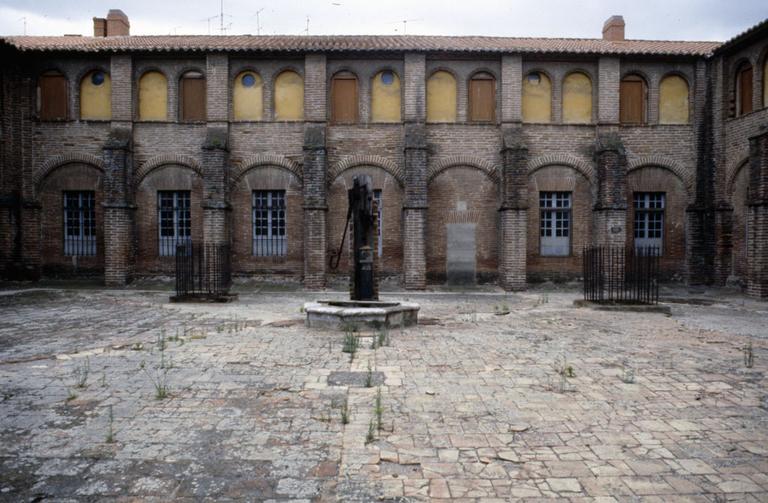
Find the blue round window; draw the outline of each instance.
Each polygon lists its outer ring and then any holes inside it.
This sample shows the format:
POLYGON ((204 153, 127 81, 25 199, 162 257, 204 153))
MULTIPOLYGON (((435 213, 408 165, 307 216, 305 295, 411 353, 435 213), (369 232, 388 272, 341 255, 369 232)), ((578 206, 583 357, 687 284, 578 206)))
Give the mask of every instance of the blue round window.
POLYGON ((384 85, 391 85, 394 81, 394 76, 393 72, 389 71, 383 71, 381 75, 381 80, 384 85))
POLYGON ((92 85, 99 86, 103 84, 105 80, 105 76, 104 72, 98 71, 92 73, 91 78, 92 85))
POLYGON ((251 87, 255 85, 256 81, 255 76, 252 74, 247 74, 242 77, 241 81, 243 86, 246 87, 251 87))

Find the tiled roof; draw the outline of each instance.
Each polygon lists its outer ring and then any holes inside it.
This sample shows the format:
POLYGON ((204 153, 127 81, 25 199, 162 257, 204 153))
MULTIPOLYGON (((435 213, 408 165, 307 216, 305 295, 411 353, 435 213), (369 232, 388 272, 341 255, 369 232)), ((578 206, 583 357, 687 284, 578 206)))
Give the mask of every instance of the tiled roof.
POLYGON ((726 51, 755 36, 759 36, 761 32, 768 30, 768 18, 747 29, 722 44, 716 48, 716 52, 720 53, 726 51))
POLYGON ((342 36, 260 36, 244 35, 222 36, 140 36, 103 37, 62 36, 58 37, 26 36, 4 37, 0 40, 22 51, 74 51, 81 52, 154 51, 159 52, 182 51, 258 51, 293 52, 364 52, 387 51, 462 52, 500 52, 641 55, 674 55, 707 56, 719 46, 720 42, 652 41, 638 40, 612 41, 593 39, 521 38, 468 36, 399 36, 395 35, 367 36, 346 35, 342 36))

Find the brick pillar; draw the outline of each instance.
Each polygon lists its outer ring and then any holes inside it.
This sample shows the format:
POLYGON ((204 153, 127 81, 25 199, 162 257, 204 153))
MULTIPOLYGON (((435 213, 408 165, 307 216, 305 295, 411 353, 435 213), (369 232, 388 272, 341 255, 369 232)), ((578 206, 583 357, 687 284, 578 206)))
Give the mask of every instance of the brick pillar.
POLYGON ((594 225, 593 243, 600 246, 626 246, 627 241, 626 222, 627 215, 626 184, 627 159, 621 139, 616 134, 603 134, 598 137, 595 153, 595 160, 597 171, 597 194, 596 203, 593 211, 594 225))
POLYGON ((104 281, 107 286, 123 286, 131 280, 133 260, 133 222, 135 206, 130 203, 132 195, 132 158, 131 154, 132 140, 132 59, 130 55, 112 55, 110 63, 110 73, 112 77, 112 120, 110 134, 102 153, 105 170, 103 186, 104 230, 104 281))
POLYGON ((619 123, 620 63, 619 58, 605 56, 599 58, 598 65, 598 123, 602 125, 611 125, 619 123))
POLYGON ((500 250, 499 273, 501 286, 508 291, 517 291, 526 289, 527 215, 527 165, 528 151, 522 140, 522 131, 520 127, 508 127, 503 130, 502 167, 502 199, 500 209, 500 250))
POLYGON ((326 141, 326 128, 324 124, 306 124, 304 140, 303 191, 304 229, 304 287, 310 289, 319 289, 325 287, 326 275, 326 256, 327 236, 326 221, 328 209, 326 199, 326 182, 327 164, 326 141))
POLYGON ((229 244, 228 213, 230 207, 227 201, 227 187, 228 173, 227 169, 228 153, 228 128, 226 123, 209 123, 207 129, 207 135, 203 148, 202 158, 203 162, 203 242, 207 244, 229 244))
POLYGON ((118 127, 114 125, 109 138, 103 149, 105 172, 103 185, 104 189, 104 270, 105 285, 110 286, 122 286, 130 281, 132 274, 133 236, 133 212, 135 208, 129 201, 130 188, 131 144, 132 129, 128 127, 118 127))
POLYGON ((423 123, 406 124, 405 133, 405 193, 403 211, 403 221, 404 285, 406 289, 424 289, 426 285, 426 249, 427 213, 428 204, 427 199, 427 162, 426 129, 423 123))
POLYGON ((762 126, 759 134, 750 138, 748 213, 748 267, 747 290, 749 295, 761 298, 768 298, 768 126, 762 126))

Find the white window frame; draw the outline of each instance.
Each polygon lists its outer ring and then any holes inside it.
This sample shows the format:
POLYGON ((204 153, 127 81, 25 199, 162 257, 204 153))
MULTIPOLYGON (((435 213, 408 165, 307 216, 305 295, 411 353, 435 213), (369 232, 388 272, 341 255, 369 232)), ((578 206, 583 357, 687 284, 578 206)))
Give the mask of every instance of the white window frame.
POLYGON ((634 192, 633 197, 634 219, 633 233, 635 249, 652 247, 656 248, 659 256, 663 254, 666 201, 666 194, 663 192, 634 192))
POLYGON ((158 252, 161 257, 176 256, 176 248, 178 244, 191 242, 191 191, 158 191, 157 196, 158 222, 158 238, 159 248, 158 252), (170 222, 163 216, 163 211, 171 213, 170 222), (171 206, 163 206, 163 201, 170 202, 171 206), (172 234, 167 234, 167 230, 171 230, 172 234), (169 222, 172 227, 168 226, 169 222))
POLYGON ((540 217, 540 256, 558 257, 571 256, 571 250, 572 200, 572 192, 566 191, 540 191, 539 195, 540 217))
POLYGON ((278 257, 287 255, 287 213, 286 190, 253 190, 252 195, 252 255, 259 257, 278 257), (266 205, 262 205, 265 201, 266 205))
POLYGON ((65 256, 96 256, 95 197, 95 191, 63 191, 63 247, 65 256))

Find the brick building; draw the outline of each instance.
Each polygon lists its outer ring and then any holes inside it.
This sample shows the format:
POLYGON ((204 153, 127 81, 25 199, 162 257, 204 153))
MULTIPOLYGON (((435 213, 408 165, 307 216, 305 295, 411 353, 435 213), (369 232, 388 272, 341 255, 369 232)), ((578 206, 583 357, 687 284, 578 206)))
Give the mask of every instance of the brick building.
POLYGON ((110 285, 123 285, 134 277, 172 272, 174 245, 180 241, 230 243, 235 274, 300 278, 310 289, 324 286, 330 274, 328 258, 340 245, 346 214, 346 190, 357 172, 372 176, 380 209, 379 269, 382 275, 397 277, 407 289, 458 278, 495 282, 512 291, 532 281, 580 276, 582 247, 589 244, 660 247, 665 277, 710 285, 741 280, 755 296, 768 297, 768 56, 768 22, 763 22, 726 43, 624 40, 624 20, 615 16, 606 21, 601 39, 541 39, 423 36, 129 36, 129 19, 117 9, 94 21, 94 37, 2 37, 0 164, 0 268, 8 278, 48 275, 99 275, 110 285))

